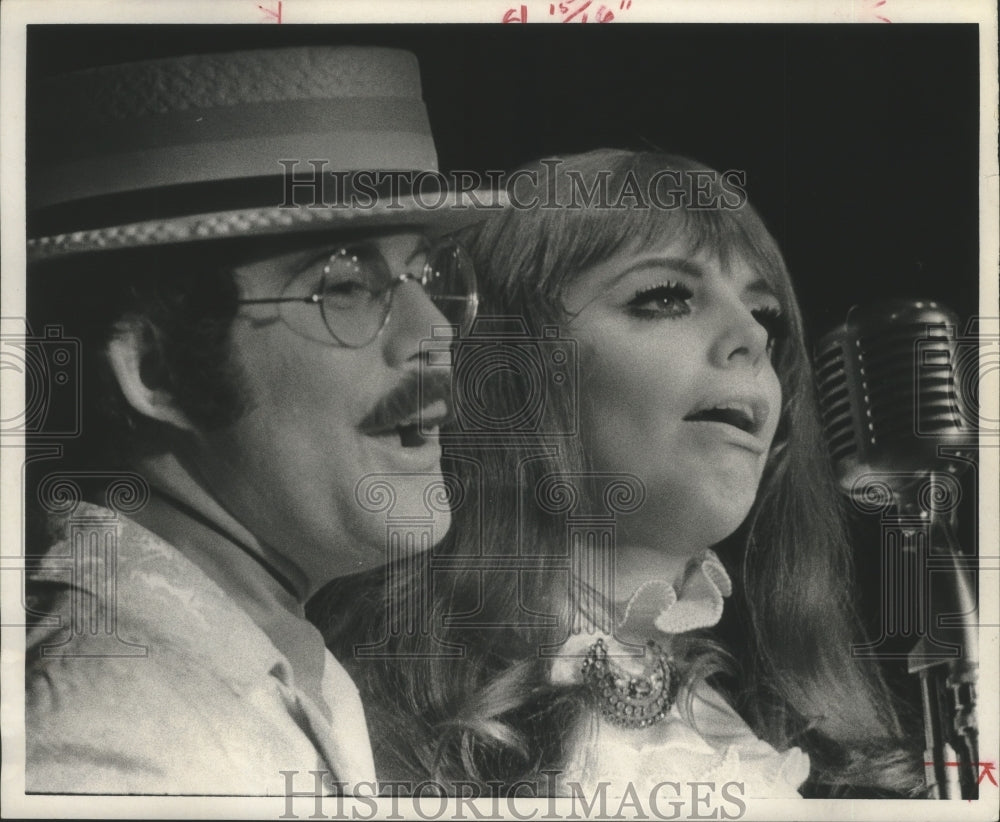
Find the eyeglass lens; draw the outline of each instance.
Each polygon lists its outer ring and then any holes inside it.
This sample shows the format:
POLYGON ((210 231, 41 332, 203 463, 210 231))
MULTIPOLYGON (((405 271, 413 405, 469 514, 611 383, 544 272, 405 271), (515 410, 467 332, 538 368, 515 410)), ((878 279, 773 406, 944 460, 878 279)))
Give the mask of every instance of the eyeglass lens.
POLYGON ((425 290, 438 309, 450 323, 459 326, 461 330, 466 330, 465 326, 472 320, 476 287, 471 260, 462 247, 456 244, 448 244, 437 248, 429 255, 427 264, 425 290))
MULTIPOLYGON (((361 245, 343 249, 331 256, 324 268, 321 292, 323 317, 331 333, 346 345, 363 345, 375 337, 385 322, 397 281, 380 251, 372 246, 361 245)), ((447 244, 430 251, 423 271, 425 292, 448 322, 464 329, 474 310, 475 281, 470 257, 459 245, 447 244)))
POLYGON ((387 263, 377 249, 369 246, 359 246, 341 250, 331 256, 324 268, 321 289, 321 308, 325 322, 333 335, 347 345, 363 345, 376 335, 384 322, 390 298, 387 288, 392 276, 387 263))

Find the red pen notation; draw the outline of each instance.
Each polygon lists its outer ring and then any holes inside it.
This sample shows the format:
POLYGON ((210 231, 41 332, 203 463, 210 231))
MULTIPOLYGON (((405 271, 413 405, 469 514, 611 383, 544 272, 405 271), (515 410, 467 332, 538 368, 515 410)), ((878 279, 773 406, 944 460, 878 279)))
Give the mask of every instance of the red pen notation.
POLYGON ((525 5, 521 5, 518 9, 513 8, 507 10, 502 19, 502 23, 527 23, 527 9, 525 5))
MULTIPOLYGON (((593 4, 594 0, 562 0, 562 2, 551 2, 544 4, 548 7, 542 12, 540 3, 535 5, 531 17, 540 17, 544 22, 546 18, 555 18, 562 23, 585 23, 589 22, 606 23, 615 21, 615 13, 608 6, 603 4, 594 9, 593 4), (536 15, 534 11, 541 12, 536 15)), ((502 23, 529 23, 529 7, 527 3, 506 10, 502 18, 502 23)), ((633 0, 619 0, 619 15, 631 8, 633 0)))
POLYGON ((876 13, 875 10, 885 6, 887 1, 888 0, 868 0, 868 4, 874 18, 885 23, 891 23, 891 20, 881 14, 876 13))
POLYGON ((269 22, 273 19, 274 22, 280 24, 282 21, 282 0, 277 0, 276 4, 272 3, 272 7, 268 8, 263 5, 258 5, 258 8, 266 14, 270 19, 266 21, 269 22))
MULTIPOLYGON (((997 768, 996 763, 992 762, 976 762, 977 767, 981 769, 976 784, 978 785, 982 783, 984 779, 988 779, 995 786, 999 786, 993 772, 997 768)), ((943 763, 945 766, 958 767, 961 763, 954 761, 948 761, 943 763)), ((925 766, 930 767, 936 763, 930 762, 924 762, 925 766)))

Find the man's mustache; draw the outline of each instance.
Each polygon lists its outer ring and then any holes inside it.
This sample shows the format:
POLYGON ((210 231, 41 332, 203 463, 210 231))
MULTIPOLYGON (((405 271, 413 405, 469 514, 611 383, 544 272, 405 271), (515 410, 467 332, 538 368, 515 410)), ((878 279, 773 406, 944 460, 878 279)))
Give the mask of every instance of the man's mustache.
POLYGON ((444 425, 452 420, 452 385, 450 372, 443 373, 439 370, 429 369, 408 374, 401 383, 380 399, 359 424, 359 428, 366 433, 384 433, 404 424, 418 424, 421 429, 444 425), (447 410, 441 413, 435 410, 424 416, 424 411, 439 401, 443 401, 447 410))

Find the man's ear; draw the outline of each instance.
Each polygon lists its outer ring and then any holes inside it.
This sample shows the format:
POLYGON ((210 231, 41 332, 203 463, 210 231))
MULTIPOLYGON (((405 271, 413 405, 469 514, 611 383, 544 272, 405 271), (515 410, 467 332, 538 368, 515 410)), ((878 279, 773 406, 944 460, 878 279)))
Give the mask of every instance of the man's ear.
POLYGON ((157 372, 160 355, 149 328, 140 319, 128 318, 117 325, 115 334, 108 344, 106 351, 109 363, 124 396, 133 409, 146 417, 168 424, 185 431, 194 431, 195 427, 184 413, 177 407, 173 394, 166 386, 159 384, 154 376, 157 372))

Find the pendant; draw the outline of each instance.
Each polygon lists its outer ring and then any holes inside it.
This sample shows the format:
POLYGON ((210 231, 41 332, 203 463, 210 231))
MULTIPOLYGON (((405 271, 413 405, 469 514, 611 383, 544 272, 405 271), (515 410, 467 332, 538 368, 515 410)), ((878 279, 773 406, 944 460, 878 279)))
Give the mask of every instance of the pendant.
POLYGON ((595 698, 603 716, 611 722, 630 729, 644 728, 663 719, 674 703, 679 688, 679 679, 673 659, 653 639, 647 642, 642 674, 630 674, 610 660, 604 639, 598 639, 588 650, 582 666, 583 680, 595 698))

